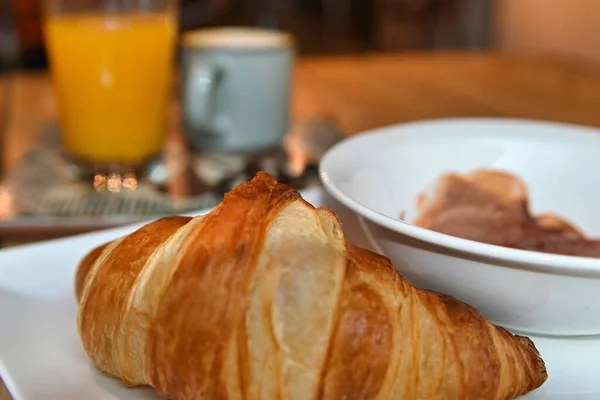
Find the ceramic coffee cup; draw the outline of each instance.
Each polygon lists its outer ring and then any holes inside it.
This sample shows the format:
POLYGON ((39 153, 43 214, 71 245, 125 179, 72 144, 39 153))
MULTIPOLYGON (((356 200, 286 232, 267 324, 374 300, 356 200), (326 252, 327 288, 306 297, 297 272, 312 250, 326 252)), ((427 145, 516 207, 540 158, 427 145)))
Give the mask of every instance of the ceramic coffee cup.
POLYGON ((221 28, 199 30, 186 33, 182 39, 182 64, 183 68, 182 105, 184 130, 190 144, 196 149, 203 152, 251 152, 262 151, 279 145, 288 128, 290 87, 294 56, 293 40, 290 35, 283 32, 251 28, 221 28))

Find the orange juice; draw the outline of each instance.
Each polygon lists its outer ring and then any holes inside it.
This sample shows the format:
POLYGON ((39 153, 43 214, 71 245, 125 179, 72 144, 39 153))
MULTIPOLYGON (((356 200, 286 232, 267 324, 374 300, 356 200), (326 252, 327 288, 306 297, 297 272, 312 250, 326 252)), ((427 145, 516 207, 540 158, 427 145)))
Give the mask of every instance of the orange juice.
POLYGON ((66 149, 78 158, 93 162, 114 162, 137 163, 159 152, 164 142, 167 110, 171 87, 173 54, 176 30, 175 18, 167 13, 119 13, 115 14, 80 14, 48 15, 45 26, 52 74, 57 100, 62 139, 66 149))

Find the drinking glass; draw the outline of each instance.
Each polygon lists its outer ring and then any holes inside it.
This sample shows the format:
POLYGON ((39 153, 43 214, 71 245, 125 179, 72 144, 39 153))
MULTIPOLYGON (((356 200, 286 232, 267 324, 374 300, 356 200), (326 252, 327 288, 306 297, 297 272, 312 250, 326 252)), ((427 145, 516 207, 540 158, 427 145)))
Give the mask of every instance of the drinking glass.
POLYGON ((177 32, 177 0, 44 0, 44 27, 52 77, 57 103, 62 143, 71 159, 91 173, 121 173, 137 171, 161 152, 166 137, 168 104, 171 96, 175 43, 177 32))

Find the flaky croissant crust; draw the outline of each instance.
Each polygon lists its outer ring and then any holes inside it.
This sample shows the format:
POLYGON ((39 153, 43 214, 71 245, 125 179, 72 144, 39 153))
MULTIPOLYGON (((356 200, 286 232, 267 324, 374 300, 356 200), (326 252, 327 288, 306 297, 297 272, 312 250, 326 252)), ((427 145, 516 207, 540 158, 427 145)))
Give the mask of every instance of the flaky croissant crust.
POLYGON ((237 187, 209 214, 197 218, 170 217, 157 220, 124 237, 96 248, 83 259, 76 274, 75 291, 79 303, 78 328, 83 346, 97 368, 123 381, 127 386, 150 385, 170 399, 486 399, 511 399, 535 389, 547 379, 545 365, 529 338, 515 336, 487 321, 477 310, 450 297, 415 288, 396 272, 389 259, 346 243, 339 219, 327 208, 316 209, 302 199, 298 192, 277 182, 270 175, 261 172, 250 182, 237 187))

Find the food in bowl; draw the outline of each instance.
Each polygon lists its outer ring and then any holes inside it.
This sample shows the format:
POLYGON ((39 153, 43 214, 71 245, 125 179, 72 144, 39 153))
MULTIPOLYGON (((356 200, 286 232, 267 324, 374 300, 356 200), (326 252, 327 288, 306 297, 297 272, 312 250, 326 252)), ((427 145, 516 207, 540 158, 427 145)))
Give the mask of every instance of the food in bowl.
POLYGON ((413 223, 418 226, 438 232, 493 245, 548 253, 600 258, 600 240, 587 238, 585 234, 572 223, 559 216, 552 214, 532 215, 529 206, 527 186, 518 176, 503 171, 488 169, 479 169, 466 174, 448 173, 438 178, 433 186, 418 197, 417 204, 417 215, 413 223))
POLYGON ((523 333, 550 335, 600 335, 600 258, 572 256, 516 249, 469 240, 423 228, 412 223, 418 215, 415 200, 428 184, 450 171, 468 172, 483 168, 510 172, 523 179, 530 191, 531 205, 535 214, 547 211, 556 212, 575 222, 591 237, 600 237, 600 220, 596 220, 600 190, 600 185, 595 184, 600 166, 600 129, 548 122, 505 119, 461 118, 416 122, 381 128, 348 139, 329 150, 320 162, 320 172, 325 188, 334 198, 354 212, 373 248, 391 259, 402 275, 417 286, 448 294, 477 307, 486 317, 507 329, 523 333), (405 220, 398 219, 400 210, 405 210, 405 220))

